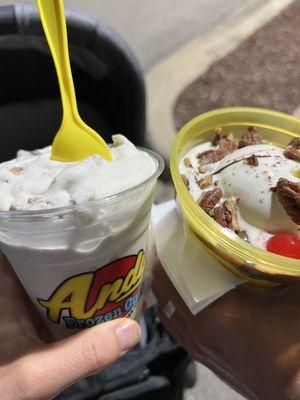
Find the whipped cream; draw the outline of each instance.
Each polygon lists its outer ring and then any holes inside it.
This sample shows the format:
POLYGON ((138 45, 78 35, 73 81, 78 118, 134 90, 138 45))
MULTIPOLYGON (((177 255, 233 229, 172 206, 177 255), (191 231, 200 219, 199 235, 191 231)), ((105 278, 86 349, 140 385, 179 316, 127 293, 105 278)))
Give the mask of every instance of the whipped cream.
POLYGON ((157 167, 155 160, 147 153, 138 149, 126 138, 122 135, 114 135, 111 151, 113 161, 107 161, 98 155, 94 155, 82 161, 69 163, 53 161, 50 159, 51 153, 51 147, 33 151, 20 150, 15 159, 0 164, 0 211, 19 210, 38 210, 49 209, 85 203, 119 193, 140 184, 148 178, 156 171, 157 167))
POLYGON ((238 221, 242 231, 246 232, 252 244, 264 249, 267 241, 272 234, 281 233, 288 233, 299 235, 299 226, 292 221, 278 200, 271 188, 276 186, 279 178, 285 178, 291 181, 300 182, 294 175, 299 169, 299 162, 287 158, 284 154, 284 149, 268 144, 260 144, 247 146, 236 150, 217 162, 205 165, 205 173, 200 173, 197 155, 207 150, 214 150, 218 148, 210 142, 206 142, 191 149, 180 162, 180 172, 188 179, 190 192, 194 199, 198 203, 204 191, 211 190, 217 186, 222 190, 223 196, 217 205, 221 205, 228 198, 238 199, 238 221), (212 176, 212 185, 202 190, 197 182, 207 175, 212 176), (254 155, 257 157, 258 162, 257 166, 247 164, 246 159, 254 155), (183 160, 187 158, 191 161, 189 167, 183 160))

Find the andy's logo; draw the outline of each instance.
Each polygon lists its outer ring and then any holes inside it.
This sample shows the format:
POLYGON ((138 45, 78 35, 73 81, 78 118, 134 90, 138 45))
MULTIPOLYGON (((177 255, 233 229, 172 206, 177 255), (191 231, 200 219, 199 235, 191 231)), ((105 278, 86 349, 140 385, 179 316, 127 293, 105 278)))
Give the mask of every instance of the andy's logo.
POLYGON ((79 328, 91 326, 112 319, 130 314, 141 295, 141 290, 140 286, 142 281, 145 268, 145 255, 143 249, 136 255, 125 257, 109 264, 95 271, 74 276, 67 279, 55 290, 48 300, 44 300, 38 299, 39 303, 47 309, 47 315, 50 320, 56 323, 60 322, 62 311, 67 311, 68 316, 63 318, 68 328, 79 328))

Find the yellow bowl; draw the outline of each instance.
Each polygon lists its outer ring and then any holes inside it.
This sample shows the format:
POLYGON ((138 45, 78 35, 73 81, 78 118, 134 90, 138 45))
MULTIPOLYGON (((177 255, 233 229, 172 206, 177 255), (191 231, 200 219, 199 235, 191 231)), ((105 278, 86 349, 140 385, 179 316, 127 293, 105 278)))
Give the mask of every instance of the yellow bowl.
POLYGON ((196 145, 211 139, 213 130, 218 127, 222 127, 224 133, 232 132, 238 138, 245 132, 245 128, 254 125, 259 129, 265 141, 284 148, 293 138, 300 136, 300 120, 282 113, 256 108, 238 108, 226 108, 213 111, 200 115, 185 125, 177 136, 172 147, 170 164, 172 177, 176 190, 179 204, 183 217, 193 231, 211 254, 225 267, 238 276, 258 284, 271 283, 280 283, 300 278, 300 260, 293 259, 281 256, 262 250, 227 233, 209 216, 196 204, 183 182, 179 170, 179 161, 186 152, 196 145))

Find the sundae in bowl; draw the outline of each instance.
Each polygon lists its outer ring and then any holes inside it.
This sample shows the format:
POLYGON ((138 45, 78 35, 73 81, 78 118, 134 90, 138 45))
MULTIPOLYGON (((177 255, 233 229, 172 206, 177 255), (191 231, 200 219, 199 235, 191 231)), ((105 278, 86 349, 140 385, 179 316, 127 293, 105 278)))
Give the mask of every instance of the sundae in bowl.
POLYGON ((300 181, 298 176, 300 168, 300 138, 294 138, 285 149, 264 141, 258 129, 251 125, 238 139, 231 133, 224 135, 221 128, 215 129, 211 136, 211 140, 202 143, 193 147, 181 158, 179 167, 182 178, 188 190, 199 207, 230 233, 234 232, 238 237, 262 249, 290 257, 300 259, 300 181))
POLYGON ((258 284, 280 284, 287 281, 299 280, 300 274, 300 120, 292 116, 278 112, 258 108, 234 107, 210 111, 196 117, 185 125, 176 137, 172 147, 170 162, 171 174, 175 186, 178 209, 186 229, 186 237, 191 233, 202 247, 212 255, 218 263, 240 278, 258 284))

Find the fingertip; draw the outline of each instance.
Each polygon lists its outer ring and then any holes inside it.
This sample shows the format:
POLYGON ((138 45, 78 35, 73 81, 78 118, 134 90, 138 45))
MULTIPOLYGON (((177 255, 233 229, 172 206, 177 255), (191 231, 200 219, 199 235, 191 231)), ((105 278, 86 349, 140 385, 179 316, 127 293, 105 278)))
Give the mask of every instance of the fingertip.
POLYGON ((139 325, 136 321, 128 319, 120 324, 120 325, 116 330, 116 335, 120 349, 124 352, 129 350, 138 344, 141 338, 141 329, 139 325))

